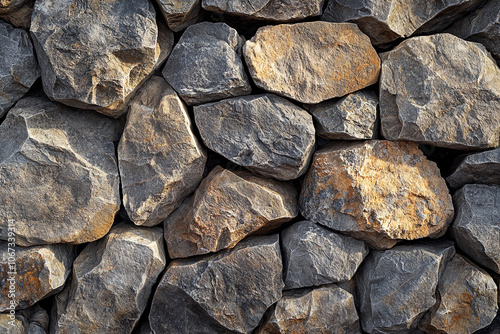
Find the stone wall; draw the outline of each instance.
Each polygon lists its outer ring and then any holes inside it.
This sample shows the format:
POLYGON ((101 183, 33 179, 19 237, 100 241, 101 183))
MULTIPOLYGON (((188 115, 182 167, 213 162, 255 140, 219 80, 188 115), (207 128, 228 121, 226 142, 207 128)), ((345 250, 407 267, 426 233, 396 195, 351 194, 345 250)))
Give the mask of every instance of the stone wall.
POLYGON ((373 333, 500 333, 499 299, 500 267, 500 19, 500 0, 429 0, 343 0, 3 0, 0 9, 0 333, 117 333, 373 333))

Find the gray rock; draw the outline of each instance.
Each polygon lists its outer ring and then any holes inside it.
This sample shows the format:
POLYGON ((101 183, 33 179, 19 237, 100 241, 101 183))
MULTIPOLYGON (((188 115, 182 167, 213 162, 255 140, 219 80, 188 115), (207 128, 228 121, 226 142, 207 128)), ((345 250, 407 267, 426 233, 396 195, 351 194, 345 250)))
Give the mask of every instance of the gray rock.
POLYGON ((198 22, 201 18, 203 14, 201 7, 201 0, 156 0, 160 7, 160 10, 166 21, 169 28, 174 32, 178 32, 198 22))
POLYGON ((2 117, 30 88, 40 75, 37 61, 34 53, 33 46, 28 34, 22 29, 15 29, 7 23, 0 21, 0 43, 1 47, 0 56, 0 117, 2 117))
POLYGON ((55 0, 50 2, 36 1, 32 18, 31 31, 41 69, 42 80, 45 93, 52 99, 79 108, 96 110, 109 116, 117 117, 126 112, 126 104, 140 86, 166 58, 173 44, 173 33, 167 29, 158 29, 154 7, 148 0, 114 0, 100 1, 55 0))
POLYGON ((353 93, 339 99, 329 100, 316 105, 309 106, 308 109, 315 121, 317 135, 328 139, 341 140, 371 139, 376 137, 376 129, 378 98, 376 94, 367 90, 361 90, 353 93))
POLYGON ((500 148, 459 157, 453 166, 453 171, 446 179, 451 188, 459 188, 467 184, 486 184, 491 185, 495 184, 500 185, 500 148))
POLYGON ((369 250, 365 243, 347 236, 341 235, 308 221, 303 221, 293 225, 282 232, 283 261, 284 265, 285 288, 289 289, 307 287, 346 281, 351 279, 366 256, 369 250))
POLYGON ((35 0, 3 0, 0 4, 0 19, 2 19, 14 26, 17 27, 28 29, 30 28, 31 20, 32 13, 35 0))
POLYGON ((164 228, 168 251, 171 258, 177 258, 205 254, 227 248, 232 248, 241 240, 251 234, 257 233, 261 234, 270 232, 298 215, 297 192, 292 183, 283 183, 273 179, 258 177, 248 172, 240 171, 232 172, 217 165, 202 182, 192 197, 188 200, 177 210, 165 220, 164 228))
POLYGON ((194 108, 195 121, 205 145, 209 148, 235 163, 262 175, 283 180, 289 180, 294 179, 305 173, 313 153, 315 142, 315 132, 312 118, 306 111, 283 98, 268 94, 227 99, 214 103, 198 106, 194 108))
POLYGON ((163 246, 163 236, 162 229, 157 227, 151 228, 131 226, 124 224, 119 224, 113 228, 105 238, 90 244, 83 250, 74 262, 72 282, 60 293, 56 296, 51 327, 51 333, 118 333, 131 333, 141 316, 148 303, 154 284, 166 265, 165 252, 163 246))
POLYGON ((13 221, 16 229, 16 243, 23 246, 52 243, 84 243, 99 239, 107 233, 113 224, 114 217, 120 206, 118 166, 117 168, 113 141, 119 140, 119 122, 91 111, 76 110, 43 98, 28 97, 19 101, 9 112, 6 119, 0 126, 0 204, 0 239, 8 240, 8 222, 13 221))
POLYGON ((241 242, 233 249, 200 258, 171 261, 156 291, 153 300, 149 317, 151 327, 155 333, 197 333, 201 334, 220 333, 249 333, 258 325, 266 309, 280 299, 283 286, 281 254, 278 235, 261 237, 252 237, 241 242))
POLYGON ((440 276, 441 276, 446 264, 453 256, 455 251, 452 243, 440 242, 436 242, 428 244, 397 246, 390 250, 382 251, 373 251, 366 259, 357 278, 357 284, 360 301, 360 319, 363 330, 369 333, 411 333, 417 326, 422 317, 436 302, 435 294, 440 276))
POLYGON ((22 310, 17 311, 15 315, 10 314, 0 314, 0 333, 13 334, 44 334, 48 333, 49 321, 49 317, 46 311, 38 305, 22 310))
POLYGON ((475 334, 500 334, 500 313, 498 313, 496 317, 490 325, 474 333, 475 334))
POLYGON ((21 247, 14 244, 15 236, 8 242, 0 241, 0 312, 10 311, 13 305, 16 309, 23 309, 32 306, 37 302, 56 293, 62 289, 71 270, 72 264, 75 256, 72 247, 67 245, 50 245, 27 247, 21 247))
POLYGON ((453 199, 457 212, 451 229, 454 237, 460 249, 467 255, 479 264, 489 268, 500 274, 500 186, 475 185, 466 185, 456 192, 453 199))
POLYGON ((352 22, 357 24, 363 32, 368 35, 375 46, 385 47, 398 38, 408 37, 414 34, 433 33, 441 31, 468 12, 474 9, 481 4, 483 0, 454 0, 438 1, 416 0, 403 1, 393 0, 330 0, 321 19, 332 22, 352 22))
POLYGON ((298 333, 323 334, 331 333, 340 334, 354 334, 361 333, 359 324, 358 315, 354 303, 354 298, 349 292, 335 285, 331 285, 311 290, 295 290, 285 292, 276 305, 270 316, 256 333, 261 334, 298 333))
POLYGON ((383 61, 380 82, 380 107, 382 134, 388 140, 409 140, 449 148, 467 150, 495 147, 499 145, 500 121, 500 70, 485 48, 480 44, 468 42, 449 34, 437 34, 430 36, 415 37, 403 42, 391 51, 382 55, 383 61))
POLYGON ((202 5, 205 10, 221 14, 227 14, 249 20, 261 20, 275 22, 288 22, 301 20, 310 17, 321 15, 325 0, 311 0, 307 1, 285 0, 260 0, 251 2, 242 0, 203 0, 202 5))
POLYGON ((497 299, 497 287, 491 276, 484 271, 457 254, 447 265, 439 282, 438 286, 439 300, 427 317, 424 324, 419 326, 428 333, 445 333, 470 334, 489 325, 495 317, 498 310, 497 299))
POLYGON ((229 97, 249 94, 251 89, 241 58, 241 49, 245 40, 238 35, 237 31, 224 23, 217 23, 203 22, 191 26, 186 29, 181 38, 174 48, 162 72, 167 81, 189 105, 193 105, 229 97))
POLYGON ((124 205, 129 217, 136 225, 153 226, 161 222, 182 203, 185 198, 195 190, 202 178, 206 161, 206 152, 194 134, 187 109, 175 92, 161 77, 152 77, 143 87, 130 102, 126 125, 118 147, 118 157, 122 187, 124 205))

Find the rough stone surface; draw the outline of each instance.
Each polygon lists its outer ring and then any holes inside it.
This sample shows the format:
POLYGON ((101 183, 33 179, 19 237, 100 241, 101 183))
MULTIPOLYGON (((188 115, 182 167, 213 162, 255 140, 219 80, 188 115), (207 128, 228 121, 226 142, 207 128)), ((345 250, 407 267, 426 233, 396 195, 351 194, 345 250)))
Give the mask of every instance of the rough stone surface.
POLYGON ((203 181, 192 197, 183 204, 180 208, 167 218, 164 228, 168 251, 171 258, 186 257, 214 252, 227 248, 232 248, 241 240, 251 234, 269 232, 298 215, 297 192, 292 183, 283 183, 276 180, 258 177, 248 172, 240 171, 232 172, 217 166, 203 181))
POLYGON ((4 0, 0 2, 0 19, 4 20, 9 23, 16 27, 28 29, 30 28, 31 20, 32 13, 35 0, 4 0))
POLYGON ((158 29, 154 8, 149 0, 114 0, 100 1, 55 0, 51 1, 36 1, 31 26, 31 32, 40 64, 44 91, 50 98, 75 107, 86 109, 93 109, 110 116, 116 117, 126 112, 125 105, 136 90, 163 61, 171 49, 173 42, 173 34, 167 29, 158 29))
POLYGON ((293 24, 284 24, 276 26, 267 26, 260 28, 252 39, 246 42, 244 49, 244 55, 251 76, 257 86, 268 91, 305 103, 314 104, 336 97, 340 97, 368 86, 377 82, 380 69, 380 60, 368 37, 361 32, 355 24, 347 23, 338 24, 318 21, 293 24))
POLYGON ((280 299, 283 286, 281 254, 278 235, 261 237, 253 237, 240 242, 235 248, 201 258, 172 261, 165 273, 155 293, 149 317, 151 327, 155 333, 215 333, 249 333, 258 325, 266 309, 280 299))
POLYGON ((308 287, 350 280, 369 251, 365 243, 347 236, 341 235, 308 221, 304 221, 295 224, 283 231, 282 236, 285 289, 308 287))
POLYGON ((498 313, 496 317, 490 325, 474 333, 475 334, 500 334, 500 313, 498 313))
POLYGON ((305 173, 313 153, 315 142, 315 131, 312 118, 306 111, 283 98, 270 94, 225 99, 219 102, 198 106, 194 108, 195 121, 205 145, 209 148, 235 163, 261 175, 272 177, 282 180, 289 180, 294 179, 305 173))
POLYGON ((363 32, 368 35, 375 46, 384 47, 399 38, 408 37, 414 34, 440 32, 466 13, 481 4, 483 0, 456 0, 438 1, 416 0, 407 1, 391 0, 387 1, 375 0, 330 0, 323 16, 323 20, 334 22, 352 22, 357 24, 363 32))
POLYGON ((426 237, 436 238, 442 236, 453 218, 453 204, 447 187, 435 163, 428 160, 413 142, 366 141, 332 143, 315 153, 311 167, 305 177, 300 196, 299 203, 302 215, 307 219, 366 241, 374 248, 390 248, 399 240, 411 240, 426 237))
POLYGON ((15 315, 5 314, 0 314, 0 333, 13 334, 44 334, 48 333, 49 321, 49 317, 46 311, 38 305, 23 310, 17 311, 15 315))
POLYGON ((23 247, 15 246, 9 239, 9 243, 0 241, 0 312, 4 312, 11 309, 11 300, 15 301, 15 307, 19 310, 33 305, 40 300, 54 294, 62 289, 71 270, 72 263, 74 259, 74 255, 72 247, 67 245, 51 245, 27 247, 23 247), (14 299, 9 296, 13 291, 15 295, 14 299))
POLYGON ((119 224, 113 228, 105 238, 88 245, 77 258, 74 263, 71 283, 56 297, 54 315, 51 325, 51 333, 118 333, 130 333, 137 323, 147 305, 153 286, 166 264, 165 252, 163 246, 163 240, 162 229, 157 227, 149 228, 119 224))
POLYGON ((363 330, 369 333, 407 333, 416 328, 423 315, 436 303, 435 294, 439 279, 447 263, 453 256, 455 252, 452 243, 436 242, 430 244, 397 246, 390 250, 372 252, 367 258, 357 279, 357 285, 360 302, 360 319, 363 330))
POLYGON ((373 139, 376 135, 376 126, 377 116, 378 98, 376 94, 367 90, 361 90, 348 95, 340 99, 335 99, 323 102, 319 104, 308 107, 309 112, 311 113, 315 121, 317 134, 322 137, 329 139, 340 140, 373 139))
POLYGON ((178 207, 187 196, 195 190, 202 178, 206 160, 206 152, 194 134, 188 112, 183 103, 172 88, 160 77, 152 77, 131 101, 126 125, 118 147, 118 157, 121 179, 124 205, 131 220, 137 225, 153 226, 161 222, 173 211, 178 207))
POLYGON ((251 2, 243 0, 203 0, 202 5, 205 10, 221 14, 227 14, 239 17, 243 19, 271 21, 278 22, 288 22, 300 20, 310 17, 321 15, 325 0, 311 0, 307 1, 285 0, 260 0, 251 2))
POLYGON ((2 117, 29 89, 40 75, 37 61, 34 53, 33 46, 28 34, 22 29, 16 29, 6 23, 0 21, 0 43, 1 47, 0 54, 0 117, 2 117))
POLYGON ((285 292, 282 297, 278 302, 269 318, 257 332, 259 334, 300 333, 323 334, 356 334, 360 333, 359 321, 352 294, 341 288, 335 285, 331 285, 311 290, 295 290, 285 292))
POLYGON ((203 22, 191 26, 187 28, 173 50, 162 73, 171 86, 177 91, 187 104, 191 105, 203 103, 234 96, 245 95, 251 93, 251 88, 241 60, 241 49, 245 40, 238 35, 237 31, 224 23, 217 23, 203 22))
POLYGON ((116 164, 114 142, 119 139, 119 122, 91 111, 76 110, 44 98, 28 97, 19 101, 9 112, 6 119, 0 126, 0 217, 0 239, 6 240, 8 233, 8 221, 13 220, 16 228, 16 243, 23 246, 52 243, 84 243, 99 239, 109 231, 120 205, 118 168, 116 164))
POLYGON ((461 256, 457 254, 447 265, 440 280, 438 285, 439 301, 429 315, 425 325, 421 326, 427 333, 439 333, 470 334, 490 324, 495 317, 498 310, 497 299, 497 287, 491 276, 468 261, 461 256))
POLYGON ((492 150, 468 155, 458 158, 454 165, 453 171, 446 179, 451 188, 459 188, 467 184, 487 184, 491 185, 495 184, 500 185, 500 148, 492 150))
POLYGON ((451 229, 459 247, 463 252, 478 263, 495 271, 500 274, 500 186, 474 185, 466 185, 454 194, 454 202, 457 209, 457 213, 451 229))
POLYGON ((160 10, 166 21, 169 28, 174 32, 178 32, 199 21, 202 15, 201 6, 201 0, 156 0, 160 6, 160 10))
POLYGON ((466 150, 495 147, 499 145, 500 125, 500 70, 485 48, 480 44, 468 42, 449 34, 437 34, 430 36, 415 37, 403 42, 391 51, 381 56, 383 60, 380 83, 380 107, 382 134, 388 140, 409 140, 449 148, 466 150))

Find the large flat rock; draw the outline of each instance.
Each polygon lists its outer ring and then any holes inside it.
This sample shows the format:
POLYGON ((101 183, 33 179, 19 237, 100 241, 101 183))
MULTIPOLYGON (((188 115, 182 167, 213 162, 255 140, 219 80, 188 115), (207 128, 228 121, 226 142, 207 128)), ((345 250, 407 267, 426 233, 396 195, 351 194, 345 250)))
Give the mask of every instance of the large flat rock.
POLYGON ((459 188, 467 184, 477 184, 500 185, 500 148, 495 149, 483 152, 470 154, 457 158, 457 160, 454 164, 452 173, 445 179, 452 188, 459 188))

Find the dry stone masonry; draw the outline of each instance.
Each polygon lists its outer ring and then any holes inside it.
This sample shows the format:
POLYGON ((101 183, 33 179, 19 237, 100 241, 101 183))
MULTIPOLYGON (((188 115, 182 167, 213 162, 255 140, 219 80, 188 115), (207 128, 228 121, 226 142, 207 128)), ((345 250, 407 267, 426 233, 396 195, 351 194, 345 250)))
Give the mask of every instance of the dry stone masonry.
POLYGON ((500 334, 500 0, 0 0, 0 334, 500 334))

